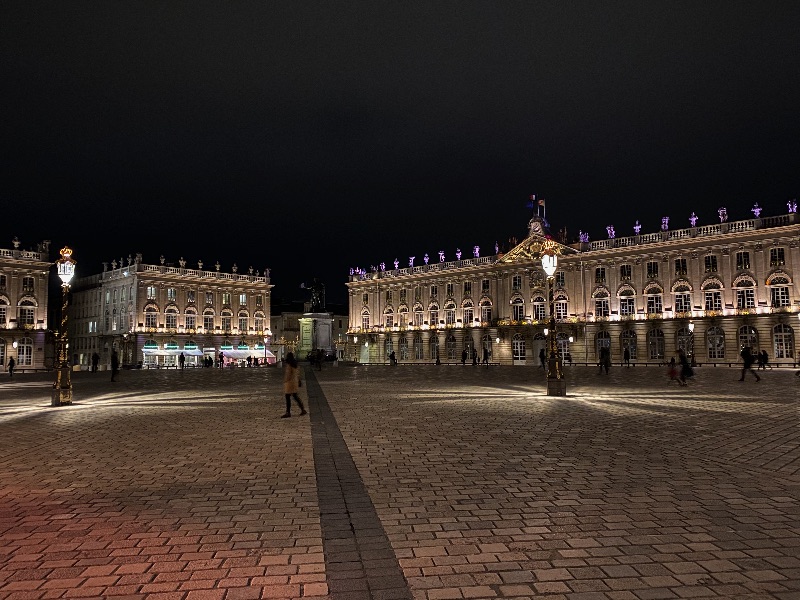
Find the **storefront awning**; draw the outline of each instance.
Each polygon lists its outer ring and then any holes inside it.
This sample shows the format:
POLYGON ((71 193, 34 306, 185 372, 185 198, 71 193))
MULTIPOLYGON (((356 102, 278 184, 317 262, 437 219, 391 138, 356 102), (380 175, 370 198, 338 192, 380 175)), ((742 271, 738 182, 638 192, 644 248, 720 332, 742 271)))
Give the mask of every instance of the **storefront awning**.
POLYGON ((198 349, 184 350, 178 349, 159 349, 143 348, 142 351, 144 356, 178 356, 182 353, 186 356, 203 356, 203 352, 198 349))
POLYGON ((247 357, 262 358, 265 356, 269 358, 275 358, 274 354, 267 350, 265 355, 264 348, 251 350, 252 349, 243 350, 237 349, 221 350, 221 351, 225 358, 232 359, 246 359, 247 357))

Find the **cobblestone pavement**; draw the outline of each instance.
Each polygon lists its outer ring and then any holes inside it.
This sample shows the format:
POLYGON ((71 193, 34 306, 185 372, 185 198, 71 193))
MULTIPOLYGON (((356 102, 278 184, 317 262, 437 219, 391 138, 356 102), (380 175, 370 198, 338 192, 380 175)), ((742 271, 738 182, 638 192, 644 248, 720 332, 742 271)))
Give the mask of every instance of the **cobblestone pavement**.
POLYGON ((75 405, 49 408, 49 375, 22 375, 0 379, 0 598, 120 598, 181 599, 314 598, 360 599, 537 598, 580 600, 641 600, 667 598, 800 599, 800 381, 791 370, 766 371, 761 382, 738 382, 738 370, 702 368, 687 388, 667 381, 662 369, 614 367, 608 377, 586 367, 569 370, 568 398, 545 397, 543 371, 534 367, 403 366, 337 367, 308 373, 301 395, 308 400, 310 416, 283 419, 280 370, 262 369, 123 372, 115 384, 106 373, 75 373, 75 405))

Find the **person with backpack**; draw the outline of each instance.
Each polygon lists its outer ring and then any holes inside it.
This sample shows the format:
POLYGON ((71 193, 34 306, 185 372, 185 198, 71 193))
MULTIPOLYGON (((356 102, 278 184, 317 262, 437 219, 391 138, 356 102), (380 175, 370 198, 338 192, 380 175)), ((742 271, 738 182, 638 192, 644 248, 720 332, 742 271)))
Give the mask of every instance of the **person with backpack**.
POLYGON ((752 368, 755 358, 752 353, 751 348, 747 346, 744 346, 740 354, 743 361, 743 367, 741 372, 741 376, 739 381, 744 381, 746 372, 752 373, 755 378, 757 382, 760 381, 760 377, 752 368))

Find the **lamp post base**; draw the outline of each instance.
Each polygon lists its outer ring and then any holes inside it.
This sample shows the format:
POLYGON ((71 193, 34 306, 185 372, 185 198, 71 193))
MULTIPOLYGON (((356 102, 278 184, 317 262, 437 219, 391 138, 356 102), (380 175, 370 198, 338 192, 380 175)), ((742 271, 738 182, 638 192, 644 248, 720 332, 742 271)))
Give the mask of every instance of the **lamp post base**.
POLYGON ((72 404, 72 393, 69 366, 58 368, 56 381, 53 386, 51 398, 51 407, 56 407, 68 405, 72 404))
POLYGON ((566 380, 562 378, 561 379, 555 378, 547 378, 547 396, 566 396, 566 380))

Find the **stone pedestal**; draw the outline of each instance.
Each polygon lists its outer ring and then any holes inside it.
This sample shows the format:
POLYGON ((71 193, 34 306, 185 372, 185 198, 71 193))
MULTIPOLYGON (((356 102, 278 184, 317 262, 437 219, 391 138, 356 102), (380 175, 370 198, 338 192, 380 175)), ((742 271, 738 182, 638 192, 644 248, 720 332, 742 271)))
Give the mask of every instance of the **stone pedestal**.
POLYGON ((299 319, 300 327, 300 338, 297 352, 298 358, 302 360, 313 350, 323 349, 328 355, 335 353, 332 336, 332 327, 333 317, 332 313, 304 313, 302 318, 299 319))

